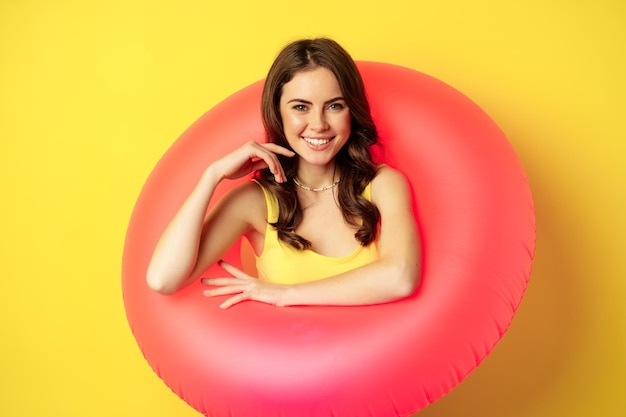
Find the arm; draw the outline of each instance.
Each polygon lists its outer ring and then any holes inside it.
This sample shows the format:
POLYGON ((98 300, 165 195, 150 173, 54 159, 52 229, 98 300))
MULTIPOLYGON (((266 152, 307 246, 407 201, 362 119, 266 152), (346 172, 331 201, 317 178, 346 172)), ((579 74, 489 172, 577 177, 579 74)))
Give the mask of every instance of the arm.
POLYGON ((239 178, 259 169, 269 167, 278 181, 285 181, 285 176, 275 153, 292 156, 293 152, 273 144, 259 144, 250 142, 213 163, 205 170, 196 186, 163 233, 155 249, 147 270, 147 283, 152 290, 165 294, 170 294, 194 281, 204 270, 222 256, 237 239, 251 227, 254 210, 250 210, 250 205, 254 200, 254 192, 258 187, 243 186, 230 193, 206 216, 207 209, 217 186, 221 180, 239 178))
POLYGON ((238 302, 250 299, 283 306, 292 305, 359 305, 383 303, 409 296, 419 284, 419 275, 421 271, 421 253, 419 239, 412 209, 410 186, 400 173, 384 166, 372 183, 372 199, 381 212, 380 249, 380 259, 375 262, 330 278, 288 286, 261 282, 246 275, 231 265, 222 264, 225 270, 236 278, 205 279, 205 284, 221 286, 205 291, 208 296, 230 294, 236 294, 224 302, 221 307, 226 308, 238 302))

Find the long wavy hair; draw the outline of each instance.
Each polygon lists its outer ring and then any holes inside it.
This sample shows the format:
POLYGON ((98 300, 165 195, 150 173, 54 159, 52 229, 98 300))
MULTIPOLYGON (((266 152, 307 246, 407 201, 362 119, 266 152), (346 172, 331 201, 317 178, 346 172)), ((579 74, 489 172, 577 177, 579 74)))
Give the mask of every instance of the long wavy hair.
MULTIPOLYGON (((292 79, 297 72, 323 67, 332 72, 336 78, 351 115, 351 133, 349 139, 336 156, 335 160, 342 176, 339 184, 337 201, 346 222, 357 229, 355 239, 365 246, 371 243, 376 237, 380 215, 376 206, 362 196, 364 189, 374 179, 378 167, 373 158, 372 147, 378 144, 378 132, 372 119, 361 75, 349 54, 335 41, 324 38, 299 40, 289 44, 280 52, 271 67, 266 78, 262 95, 262 114, 267 140, 292 150, 285 136, 280 111, 280 101, 283 86, 292 79)), ((294 232, 302 218, 303 212, 300 205, 295 184, 291 181, 279 184, 275 180, 268 168, 255 173, 256 179, 277 197, 279 205, 279 216, 277 221, 270 224, 276 228, 280 240, 298 249, 310 248, 311 242, 294 232)), ((288 180, 296 177, 298 166, 298 158, 289 158, 278 155, 288 180)))

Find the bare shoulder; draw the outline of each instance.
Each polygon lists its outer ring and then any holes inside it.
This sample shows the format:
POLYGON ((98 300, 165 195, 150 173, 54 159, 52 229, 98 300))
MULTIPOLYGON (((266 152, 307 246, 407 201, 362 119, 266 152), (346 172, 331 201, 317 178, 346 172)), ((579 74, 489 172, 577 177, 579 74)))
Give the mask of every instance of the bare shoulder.
POLYGON ((409 198, 411 194, 411 187, 405 175, 399 171, 386 165, 381 165, 371 185, 372 199, 377 205, 379 200, 391 201, 395 201, 399 198, 403 200, 409 198))
POLYGON ((231 200, 231 204, 227 204, 226 210, 232 210, 235 220, 246 224, 247 226, 243 233, 254 248, 255 253, 260 254, 263 248, 265 232, 267 227, 268 216, 267 211, 267 205, 264 192, 260 185, 254 181, 250 181, 237 187, 232 190, 225 196, 225 200, 231 200))
POLYGON ((250 181, 229 190, 220 201, 218 205, 220 211, 229 212, 228 217, 235 217, 257 228, 258 225, 265 223, 267 208, 263 191, 258 183, 250 181))
POLYGON ((232 190, 228 191, 227 195, 231 195, 245 200, 252 199, 252 200, 259 199, 263 200, 263 191, 260 185, 254 181, 247 181, 242 184, 235 187, 232 190))
POLYGON ((248 181, 238 186, 227 192, 225 197, 227 198, 250 203, 255 203, 264 202, 264 194, 262 189, 260 185, 253 181, 248 181))

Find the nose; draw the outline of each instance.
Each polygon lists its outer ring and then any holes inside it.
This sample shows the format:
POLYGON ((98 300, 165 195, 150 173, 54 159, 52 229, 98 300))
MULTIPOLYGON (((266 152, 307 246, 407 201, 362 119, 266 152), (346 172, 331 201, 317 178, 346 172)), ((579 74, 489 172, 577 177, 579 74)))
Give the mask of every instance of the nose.
POLYGON ((325 113, 322 111, 313 111, 309 120, 309 128, 314 131, 318 132, 326 130, 329 126, 326 117, 325 113))

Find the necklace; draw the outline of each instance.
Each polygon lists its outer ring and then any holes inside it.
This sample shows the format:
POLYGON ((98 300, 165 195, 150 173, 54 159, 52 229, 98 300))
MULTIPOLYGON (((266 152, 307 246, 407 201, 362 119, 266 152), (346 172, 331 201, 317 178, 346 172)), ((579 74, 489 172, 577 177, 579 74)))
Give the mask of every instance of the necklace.
POLYGON ((296 186, 300 188, 308 191, 319 192, 327 190, 333 188, 340 183, 340 179, 337 180, 331 184, 323 187, 315 188, 308 186, 304 185, 298 181, 296 177, 292 178, 296 186))

